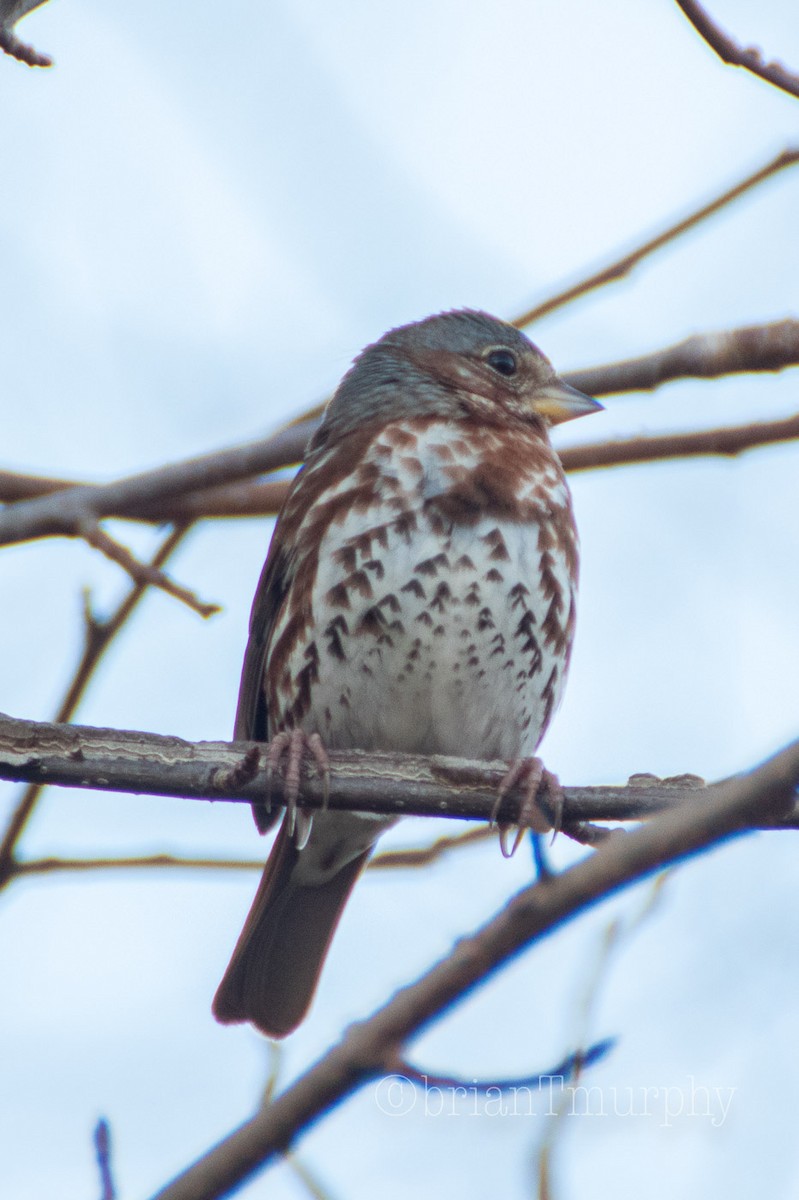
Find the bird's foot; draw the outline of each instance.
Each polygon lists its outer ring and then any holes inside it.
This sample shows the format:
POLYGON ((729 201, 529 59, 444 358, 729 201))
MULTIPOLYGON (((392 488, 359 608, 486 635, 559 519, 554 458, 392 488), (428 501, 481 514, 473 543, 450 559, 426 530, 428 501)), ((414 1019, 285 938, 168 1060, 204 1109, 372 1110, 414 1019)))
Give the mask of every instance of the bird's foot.
POLYGON ((311 760, 323 782, 323 807, 327 806, 329 794, 330 766, 327 752, 319 734, 314 732, 310 734, 298 729, 277 733, 269 744, 266 752, 267 806, 271 798, 271 783, 275 770, 281 765, 284 782, 284 799, 288 820, 287 831, 299 850, 306 845, 310 834, 313 814, 298 805, 303 757, 311 760))
POLYGON ((564 802, 563 790, 557 776, 547 770, 540 758, 532 757, 517 760, 512 764, 500 783, 491 815, 491 824, 495 824, 503 801, 509 790, 520 783, 525 786, 516 826, 498 825, 500 847, 504 857, 509 858, 514 854, 526 832, 530 830, 539 834, 553 830, 553 838, 561 828, 564 802), (513 843, 508 848, 508 838, 510 831, 515 828, 513 843))

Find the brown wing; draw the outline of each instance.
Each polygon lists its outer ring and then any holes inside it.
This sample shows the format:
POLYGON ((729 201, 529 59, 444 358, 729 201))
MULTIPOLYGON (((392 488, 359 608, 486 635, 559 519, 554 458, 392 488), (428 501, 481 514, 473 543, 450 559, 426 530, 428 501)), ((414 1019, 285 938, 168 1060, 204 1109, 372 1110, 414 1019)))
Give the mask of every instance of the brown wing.
POLYGON ((267 741, 276 730, 270 732, 264 683, 272 633, 294 578, 297 566, 297 536, 307 512, 325 486, 325 477, 310 470, 315 453, 322 446, 321 429, 310 442, 305 465, 301 467, 294 479, 278 516, 266 560, 256 590, 251 611, 248 642, 245 654, 234 727, 234 740, 267 741))
MULTIPOLYGON (((300 536, 305 518, 327 489, 338 485, 341 479, 352 472, 363 456, 364 449, 374 437, 374 426, 365 425, 347 438, 346 449, 332 450, 325 445, 324 425, 310 442, 305 465, 297 474, 279 515, 265 564, 256 591, 251 614, 249 637, 245 654, 234 729, 234 740, 268 741, 278 730, 270 728, 265 687, 274 630, 295 579, 308 564, 309 553, 317 551, 325 530, 338 510, 336 504, 320 505, 316 520, 308 527, 304 540, 300 536)), ((264 805, 253 805, 253 812, 258 828, 263 832, 275 823, 280 810, 269 812, 264 805)))
MULTIPOLYGON (((265 678, 271 635, 290 586, 293 570, 292 557, 284 548, 281 518, 277 522, 268 554, 256 590, 250 617, 249 634, 242 672, 233 734, 234 740, 255 741, 268 741, 270 736, 265 685, 265 678)), ((271 810, 264 804, 253 804, 253 815, 260 832, 264 832, 276 822, 281 810, 277 808, 271 810)))
POLYGON ((233 734, 234 740, 267 741, 269 737, 267 708, 264 684, 267 652, 272 631, 290 582, 287 557, 281 550, 278 540, 278 527, 276 527, 271 546, 257 586, 250 617, 249 634, 243 665, 233 734))

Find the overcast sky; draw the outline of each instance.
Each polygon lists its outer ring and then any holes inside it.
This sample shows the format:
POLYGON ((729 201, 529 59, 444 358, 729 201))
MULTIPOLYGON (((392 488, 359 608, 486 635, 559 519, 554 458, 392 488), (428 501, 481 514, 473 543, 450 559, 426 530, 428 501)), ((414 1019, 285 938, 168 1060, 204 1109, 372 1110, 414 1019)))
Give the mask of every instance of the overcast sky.
MULTIPOLYGON (((509 317, 638 242, 797 141, 798 101, 717 61, 669 0, 576 0, 272 2, 99 4, 98 0, 55 0, 29 16, 18 31, 57 62, 47 73, 0 60, 4 163, 0 178, 0 351, 3 363, 3 462, 12 469, 102 481, 260 435, 328 393, 359 349, 392 325, 465 304, 509 317)), ((608 1102, 605 1117, 563 1119, 553 1160, 559 1199, 611 1191, 616 1197, 799 1196, 799 1160, 792 1137, 796 1068, 796 840, 792 834, 751 836, 673 874, 650 915, 615 950, 588 1017, 583 1008, 611 916, 633 924, 650 892, 627 892, 525 956, 433 1028, 411 1050, 423 1067, 467 1077, 521 1075, 558 1063, 581 1038, 620 1037, 614 1053, 590 1074, 608 1102), (652 1114, 614 1114, 612 1096, 650 1092, 652 1114), (700 1086, 719 1099, 715 1124, 690 1098, 700 1086), (684 1111, 666 1117, 666 1095, 684 1111)), ((9 1198, 82 1200, 99 1192, 90 1135, 99 1114, 111 1121, 120 1195, 145 1197, 253 1111, 269 1070, 266 1043, 250 1030, 217 1027, 209 1005, 257 882, 251 875, 104 874, 14 884, 0 906, 1 1177, 9 1198)), ((567 697, 542 750, 565 783, 623 782, 632 771, 720 776, 748 768, 797 734, 799 658, 796 447, 789 444, 726 462, 700 460, 573 477, 583 561, 578 637, 567 697)), ((616 284, 538 324, 530 333, 562 371, 648 351, 696 332, 799 315, 799 169, 794 167, 616 284)), ((252 592, 270 540, 267 520, 203 526, 174 559, 173 574, 224 610, 207 623, 164 595, 152 595, 111 652, 77 716, 80 722, 206 738, 230 736, 252 592)), ((282 1081, 300 1073, 341 1029, 422 970, 530 878, 529 856, 506 863, 492 843, 421 873, 386 873, 362 881, 339 931, 312 1014, 282 1052, 282 1081)), ((425 1113, 423 1096, 391 1118, 370 1088, 305 1138, 299 1153, 340 1198, 433 1194, 529 1196, 536 1153, 553 1118, 425 1113)), ((81 544, 41 542, 0 552, 0 711, 47 720, 79 655, 81 588, 106 612, 126 587, 119 573, 81 544)), ((23 854, 267 853, 243 807, 52 790, 24 839, 23 854)), ((610 398, 606 413, 557 432, 557 444, 769 418, 797 411, 797 373, 674 384, 648 396, 610 398)), ((799 8, 789 0, 713 0, 713 13, 744 42, 799 68, 799 8)), ((305 1191, 283 1166, 240 1193, 290 1199, 305 1191)), ((429 838, 430 823, 408 822, 390 836, 396 846, 429 838)), ((122 526, 115 532, 144 553, 156 536, 122 526)), ((561 838, 553 856, 564 865, 576 854, 561 838)), ((12 806, 17 789, 2 786, 2 811, 12 806)))

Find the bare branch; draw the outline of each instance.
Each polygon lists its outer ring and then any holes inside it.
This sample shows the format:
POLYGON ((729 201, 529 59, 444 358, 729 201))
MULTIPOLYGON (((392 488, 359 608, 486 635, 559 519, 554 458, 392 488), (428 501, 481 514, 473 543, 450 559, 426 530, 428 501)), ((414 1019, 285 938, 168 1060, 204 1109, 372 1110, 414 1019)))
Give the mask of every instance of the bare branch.
POLYGON ((0 501, 7 502, 16 502, 22 500, 30 499, 64 489, 83 485, 74 480, 39 476, 33 476, 5 470, 0 470, 0 501))
POLYGON ((307 1164, 298 1158, 294 1152, 285 1152, 284 1161, 289 1168, 303 1185, 312 1200, 334 1200, 333 1194, 326 1185, 315 1172, 311 1170, 307 1164))
POLYGON ((202 857, 176 856, 164 853, 146 855, 103 858, 79 858, 51 857, 14 862, 8 872, 9 878, 66 873, 88 873, 100 871, 163 869, 243 871, 248 872, 263 871, 264 859, 222 859, 202 857))
MULTIPOLYGON (((157 502, 137 504, 132 511, 113 514, 117 518, 162 524, 168 521, 187 521, 202 518, 256 516, 270 515, 278 511, 285 497, 290 481, 285 479, 273 480, 258 479, 189 491, 184 495, 157 502)), ((68 489, 90 487, 85 481, 58 479, 0 470, 0 502, 14 503, 48 495, 68 489)), ((264 441, 265 446, 271 444, 271 438, 264 441)))
MULTIPOLYGON (((25 721, 0 714, 0 778, 79 788, 234 802, 263 802, 268 786, 262 744, 238 742, 188 742, 179 738, 149 733, 25 721), (253 756, 260 758, 256 770, 238 771, 243 760, 252 764, 253 756)), ((331 776, 327 801, 325 781, 311 773, 302 779, 302 805, 313 810, 327 803, 332 810, 489 820, 507 764, 503 762, 477 762, 442 756, 426 757, 352 750, 330 752, 331 776)), ((703 781, 693 774, 662 780, 650 775, 634 775, 627 786, 613 787, 574 786, 565 788, 564 826, 588 820, 623 821, 639 819, 673 806, 688 792, 702 793, 703 781)), ((522 793, 513 788, 504 799, 498 815, 499 823, 511 825, 517 820, 522 793)), ((281 802, 283 782, 278 775, 270 784, 276 804, 281 802)))
POLYGON ((0 544, 9 544, 55 534, 70 536, 80 535, 82 522, 117 515, 136 516, 139 507, 167 500, 193 490, 204 489, 282 467, 301 460, 308 440, 318 423, 306 421, 282 431, 269 439, 246 444, 227 450, 173 464, 105 485, 74 487, 8 506, 0 514, 0 544))
POLYGON ((176 498, 168 504, 142 506, 136 514, 136 519, 151 520, 161 524, 165 519, 165 512, 174 513, 177 519, 193 520, 210 516, 220 518, 256 515, 271 515, 278 512, 284 501, 292 480, 284 479, 249 480, 212 489, 191 492, 176 498))
POLYGON ((488 1079, 462 1078, 423 1071, 404 1058, 398 1056, 385 1064, 385 1069, 393 1075, 423 1086, 482 1093, 507 1091, 515 1089, 539 1087, 555 1079, 564 1080, 572 1079, 584 1069, 603 1059, 615 1045, 615 1039, 606 1039, 573 1054, 555 1066, 527 1076, 488 1079))
POLYGON ((400 989, 389 1002, 368 1019, 350 1026, 337 1044, 280 1096, 210 1150, 205 1156, 158 1193, 157 1200, 209 1200, 223 1196, 297 1141, 302 1131, 391 1066, 408 1039, 422 1031, 464 995, 524 949, 612 892, 735 834, 763 823, 779 822, 793 802, 793 792, 799 777, 799 745, 798 741, 752 773, 696 796, 631 833, 620 835, 567 871, 521 891, 486 924, 458 942, 452 952, 413 984, 400 989))
POLYGON ((568 373, 564 376, 569 384, 588 394, 603 395, 626 392, 652 390, 670 381, 688 378, 714 378, 730 374, 767 371, 772 372, 799 365, 799 319, 786 319, 779 322, 695 335, 676 344, 640 357, 568 373))
MULTIPOLYGON (((162 853, 146 855, 93 858, 79 858, 53 857, 16 861, 9 867, 8 877, 103 871, 161 869, 259 872, 263 870, 264 859, 238 859, 183 856, 162 853)), ((496 835, 488 825, 470 829, 463 833, 438 838, 428 845, 401 850, 384 851, 374 856, 368 863, 368 870, 395 869, 413 869, 429 865, 454 849, 486 841, 496 835)))
POLYGON ((760 446, 793 440, 799 437, 799 414, 779 420, 686 433, 665 434, 619 441, 610 441, 571 447, 561 452, 560 456, 565 469, 570 472, 668 459, 704 456, 731 457, 760 446))
POLYGON ((45 2, 45 0, 0 0, 0 50, 32 67, 48 67, 52 65, 52 58, 37 51, 31 46, 23 42, 16 36, 15 25, 24 16, 45 2))
POLYGON ((528 325, 583 295, 624 277, 644 259, 725 207, 781 170, 799 163, 799 147, 789 147, 765 165, 690 214, 612 263, 516 317, 512 323, 521 328, 528 325))
POLYGON ((200 601, 192 591, 176 583, 160 569, 150 564, 141 563, 127 548, 107 534, 96 520, 90 518, 81 522, 79 528, 80 535, 92 548, 96 549, 118 565, 137 583, 152 586, 163 591, 184 603, 204 619, 221 612, 220 605, 200 601))
POLYGON ((109 1124, 105 1118, 101 1118, 96 1125, 94 1133, 94 1142, 101 1187, 101 1200, 115 1200, 117 1194, 114 1184, 111 1166, 111 1138, 109 1124))
POLYGON ((368 869, 373 870, 398 869, 413 869, 427 866, 437 861, 452 850, 482 842, 496 835, 489 826, 481 826, 455 835, 443 836, 436 839, 429 845, 406 849, 382 851, 377 854, 369 861, 368 869))
POLYGON ((700 35, 724 63, 743 68, 789 94, 799 98, 799 74, 788 69, 777 61, 766 61, 761 51, 754 47, 743 48, 715 22, 697 0, 676 0, 679 7, 700 35))

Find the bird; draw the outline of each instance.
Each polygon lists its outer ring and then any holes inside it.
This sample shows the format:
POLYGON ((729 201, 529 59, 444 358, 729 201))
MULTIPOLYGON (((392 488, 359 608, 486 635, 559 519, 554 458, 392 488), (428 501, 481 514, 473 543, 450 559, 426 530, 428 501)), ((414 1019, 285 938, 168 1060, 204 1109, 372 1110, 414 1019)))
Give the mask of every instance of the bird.
POLYGON ((578 540, 569 488, 548 434, 551 425, 600 410, 602 405, 563 382, 543 353, 516 327, 480 311, 459 308, 393 329, 359 353, 329 402, 278 517, 254 599, 235 722, 234 739, 267 743, 267 773, 284 772, 284 807, 272 809, 268 798, 252 807, 261 833, 283 818, 250 911, 212 1005, 220 1023, 249 1022, 270 1038, 284 1037, 299 1026, 311 1004, 326 956, 344 906, 380 835, 397 819, 323 809, 310 813, 297 802, 304 761, 329 781, 328 750, 358 749, 507 761, 510 765, 499 795, 525 775, 534 800, 543 773, 535 752, 561 697, 573 645, 578 577, 578 540))

